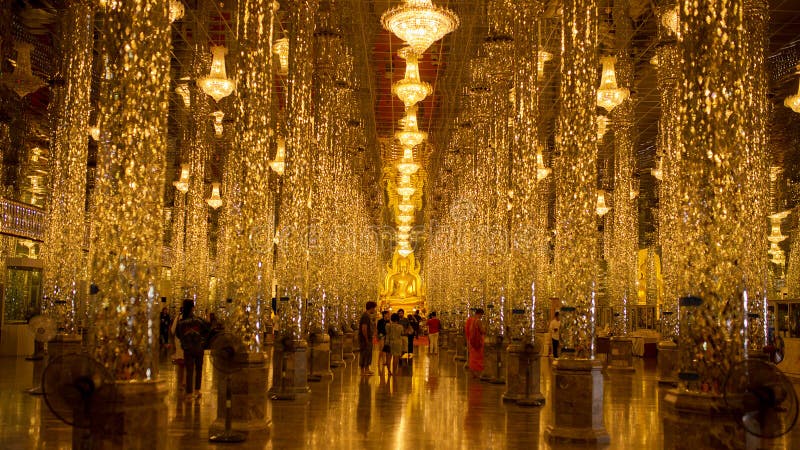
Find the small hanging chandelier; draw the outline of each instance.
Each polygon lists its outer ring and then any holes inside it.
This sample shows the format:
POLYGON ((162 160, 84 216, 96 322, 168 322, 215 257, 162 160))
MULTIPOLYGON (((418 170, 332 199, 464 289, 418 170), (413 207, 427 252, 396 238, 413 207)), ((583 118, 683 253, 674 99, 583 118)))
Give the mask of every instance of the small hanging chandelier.
POLYGON ((414 53, 411 47, 404 47, 398 51, 398 55, 406 61, 405 77, 392 85, 392 93, 402 100, 407 109, 425 99, 432 92, 432 88, 429 83, 421 81, 419 73, 418 55, 414 53))
POLYGON ((228 96, 234 91, 235 85, 233 81, 227 78, 225 64, 225 56, 227 53, 227 48, 220 46, 213 46, 211 49, 213 55, 213 59, 209 76, 201 78, 197 81, 199 87, 207 94, 213 98, 217 103, 221 99, 228 96))
POLYGON ((405 129, 395 133, 396 138, 404 148, 412 148, 420 144, 426 140, 428 136, 426 132, 423 132, 416 129, 405 129))
POLYGON ((536 155, 536 170, 537 172, 536 176, 538 181, 543 180, 549 176, 551 172, 551 169, 545 166, 543 159, 543 155, 540 148, 536 155))
POLYGON ((272 50, 274 54, 278 56, 279 61, 278 74, 282 76, 288 75, 289 63, 289 40, 286 36, 274 42, 272 50))
POLYGON ((97 125, 93 125, 89 127, 89 134, 91 138, 95 141, 99 141, 100 139, 100 130, 98 126, 97 125))
POLYGON ((791 109, 796 113, 800 113, 800 81, 798 84, 798 90, 796 94, 792 95, 786 97, 784 101, 784 106, 785 106, 791 109))
POLYGON ((786 218, 789 214, 791 210, 787 210, 782 212, 773 214, 768 216, 770 220, 771 224, 771 231, 767 238, 770 243, 777 244, 787 239, 787 236, 782 235, 781 230, 781 224, 782 220, 786 218))
POLYGON ((179 0, 170 0, 169 5, 169 19, 171 23, 183 18, 185 13, 185 9, 183 3, 179 0))
POLYGON ((412 196, 413 196, 416 191, 416 188, 411 185, 402 185, 397 188, 397 193, 404 198, 408 198, 412 196))
POLYGON ((191 97, 189 88, 187 82, 181 82, 176 85, 175 92, 180 95, 183 101, 184 106, 187 108, 191 106, 191 97))
POLYGON ((408 233, 411 231, 412 227, 409 225, 402 225, 398 226, 398 231, 402 233, 408 233))
POLYGON ((611 207, 607 206, 605 199, 605 190, 598 190, 597 199, 596 211, 598 216, 602 217, 610 211, 611 207))
POLYGON ((173 182, 174 187, 179 191, 184 194, 188 192, 189 188, 189 176, 190 178, 189 165, 187 164, 182 164, 181 169, 180 176, 178 180, 173 182))
POLYGON ((553 57, 552 53, 546 51, 540 50, 537 55, 537 79, 540 81, 544 79, 544 66, 546 62, 551 61, 553 57))
POLYGON ((3 83, 16 93, 21 98, 42 88, 46 85, 40 78, 32 74, 30 55, 33 48, 32 44, 25 42, 15 43, 17 54, 16 65, 11 73, 3 75, 3 83))
POLYGON ((626 88, 619 88, 617 85, 614 67, 616 61, 615 57, 608 56, 600 59, 603 66, 601 81, 600 86, 597 91, 597 105, 605 109, 610 112, 628 98, 630 91, 626 88))
POLYGON ((415 163, 413 157, 413 151, 409 146, 404 149, 404 155, 400 162, 397 165, 397 169, 400 174, 406 175, 410 175, 416 173, 420 168, 419 164, 415 163))
POLYGON ((677 35, 679 32, 679 16, 678 5, 665 11, 664 12, 661 17, 661 24, 671 31, 672 33, 677 35))
POLYGON ((212 208, 216 210, 223 205, 223 201, 220 195, 220 183, 216 182, 212 182, 212 190, 211 197, 206 200, 207 204, 212 208))
POLYGON ((403 214, 413 214, 415 208, 413 204, 401 203, 403 204, 398 205, 398 210, 403 214))
POLYGON ((459 27, 459 18, 450 9, 432 5, 431 0, 405 0, 404 4, 390 9, 382 15, 381 20, 383 27, 407 43, 417 54, 421 55, 435 42, 459 27))
POLYGON ((269 164, 271 169, 281 176, 284 174, 285 166, 285 157, 286 147, 284 138, 279 137, 277 140, 277 148, 276 155, 275 159, 270 161, 269 164))
POLYGON ((656 167, 652 168, 651 171, 651 175, 658 180, 661 181, 663 180, 663 170, 662 166, 663 162, 663 157, 658 157, 656 164, 656 167))
POLYGON ((215 136, 220 137, 222 136, 224 130, 222 121, 224 117, 224 112, 219 110, 210 114, 214 117, 214 124, 215 136))
POLYGON ((604 115, 596 115, 597 125, 597 140, 601 140, 606 133, 609 121, 608 117, 604 115))

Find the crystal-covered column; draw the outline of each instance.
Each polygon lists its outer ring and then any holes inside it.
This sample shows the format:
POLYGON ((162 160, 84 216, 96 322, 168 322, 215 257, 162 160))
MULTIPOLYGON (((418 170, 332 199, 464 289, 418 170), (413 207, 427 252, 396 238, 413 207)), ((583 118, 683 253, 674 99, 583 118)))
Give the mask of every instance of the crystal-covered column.
POLYGON ((565 0, 563 7, 561 78, 561 105, 557 123, 556 150, 559 154, 554 169, 556 180, 556 231, 555 268, 558 279, 557 293, 561 300, 561 342, 564 354, 555 364, 552 397, 554 419, 546 431, 550 440, 578 440, 601 443, 610 441, 603 422, 603 381, 599 361, 595 360, 595 308, 597 257, 597 230, 595 213, 597 180, 597 155, 595 115, 596 104, 597 54, 597 6, 595 0, 565 0))
POLYGON ((79 307, 78 303, 87 293, 80 292, 80 280, 84 278, 83 247, 85 232, 86 170, 88 152, 90 101, 93 46, 93 3, 89 0, 78 0, 69 3, 61 14, 59 42, 61 59, 59 73, 65 84, 55 86, 52 90, 51 113, 54 132, 51 149, 52 164, 50 174, 51 192, 48 223, 42 257, 45 264, 43 274, 43 293, 46 312, 63 312, 58 317, 58 326, 67 334, 75 333, 75 315, 79 307), (55 302, 64 302, 63 306, 56 306, 55 302))
POLYGON ((312 90, 314 65, 313 38, 318 0, 301 0, 292 3, 290 7, 289 65, 287 107, 287 129, 289 133, 287 141, 286 170, 283 180, 278 236, 279 241, 277 255, 278 287, 279 293, 288 300, 279 303, 280 329, 283 341, 287 343, 286 352, 282 352, 277 344, 274 362, 277 366, 279 358, 287 364, 291 358, 292 369, 276 373, 272 388, 278 396, 307 392, 305 357, 306 343, 303 339, 304 305, 309 293, 308 248, 309 219, 312 212, 311 185, 311 159, 315 149, 312 90))
POLYGON ((116 380, 129 382, 117 384, 117 412, 124 428, 123 447, 164 449, 166 440, 167 414, 165 401, 166 387, 165 382, 156 382, 158 367, 158 279, 161 267, 162 233, 162 209, 165 167, 170 51, 170 35, 167 3, 160 0, 128 0, 124 2, 108 2, 100 35, 100 46, 104 65, 99 97, 99 125, 101 136, 98 152, 98 171, 93 235, 91 249, 91 278, 92 284, 90 353, 108 369, 116 380))

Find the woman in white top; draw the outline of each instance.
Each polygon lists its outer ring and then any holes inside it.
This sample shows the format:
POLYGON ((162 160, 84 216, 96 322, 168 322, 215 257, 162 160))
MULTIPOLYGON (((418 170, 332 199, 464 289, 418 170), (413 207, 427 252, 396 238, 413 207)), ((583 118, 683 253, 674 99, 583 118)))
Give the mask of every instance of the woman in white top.
POLYGON ((559 313, 560 312, 556 311, 554 317, 551 321, 548 327, 548 330, 550 334, 552 343, 552 354, 554 358, 558 358, 558 354, 560 331, 560 326, 559 313))

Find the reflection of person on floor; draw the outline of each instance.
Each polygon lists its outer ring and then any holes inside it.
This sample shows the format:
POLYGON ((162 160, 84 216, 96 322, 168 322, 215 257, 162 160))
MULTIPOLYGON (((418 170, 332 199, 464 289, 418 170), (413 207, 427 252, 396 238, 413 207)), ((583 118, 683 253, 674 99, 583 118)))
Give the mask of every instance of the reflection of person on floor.
POLYGON ((556 311, 554 317, 551 321, 548 327, 551 336, 552 348, 552 354, 554 358, 558 358, 559 343, 560 331, 560 324, 559 313, 560 312, 556 311))
POLYGON ((466 321, 465 328, 465 334, 468 350, 468 366, 474 378, 478 378, 484 369, 484 344, 485 330, 481 319, 484 314, 483 309, 477 308, 474 314, 466 321))

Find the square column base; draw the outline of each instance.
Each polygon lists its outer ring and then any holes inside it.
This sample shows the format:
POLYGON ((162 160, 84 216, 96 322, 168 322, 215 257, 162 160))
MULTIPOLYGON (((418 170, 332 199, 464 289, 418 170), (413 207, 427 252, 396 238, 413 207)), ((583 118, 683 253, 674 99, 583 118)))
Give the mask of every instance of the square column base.
MULTIPOLYGON (((106 419, 101 429, 91 431, 91 448, 128 448, 160 450, 167 448, 168 411, 166 400, 168 390, 166 382, 145 381, 141 382, 120 381, 116 383, 116 405, 110 415, 106 415, 106 419)), ((73 448, 84 448, 81 441, 84 430, 73 428, 73 448)))
POLYGON ((521 406, 540 406, 545 404, 545 399, 540 390, 540 353, 535 346, 529 344, 511 343, 507 349, 506 382, 506 391, 501 398, 505 401, 512 401, 521 406))
POLYGON ((575 442, 601 445, 610 443, 610 437, 604 425, 603 412, 603 384, 602 363, 596 360, 574 359, 558 359, 553 364, 552 398, 553 410, 553 424, 548 426, 546 430, 546 436, 549 442, 575 442))
POLYGON ((273 351, 273 384, 269 391, 270 398, 274 400, 293 400, 307 395, 310 391, 308 384, 308 354, 308 344, 302 339, 297 340, 290 337, 276 339, 273 351))
POLYGON ((703 449, 708 448, 727 449, 764 448, 760 446, 752 447, 747 446, 744 428, 739 424, 736 418, 728 409, 722 396, 671 388, 664 397, 663 420, 664 428, 663 433, 665 450, 678 449, 703 449))
POLYGON ((355 333, 351 331, 343 333, 342 341, 343 355, 343 359, 346 361, 351 361, 355 360, 354 345, 353 346, 354 337, 355 333))
POLYGON ((488 336, 485 338, 484 351, 484 370, 481 375, 480 380, 495 384, 504 384, 506 381, 505 375, 506 357, 506 352, 503 343, 503 336, 488 336))
POLYGON ((454 339, 451 340, 455 341, 455 352, 454 361, 467 361, 467 353, 466 342, 465 337, 461 334, 454 333, 454 334, 450 336, 454 339))
POLYGON ((329 335, 325 333, 314 333, 309 336, 309 350, 308 354, 309 358, 308 365, 309 369, 308 380, 311 381, 332 380, 333 376, 331 369, 331 340, 329 335))
POLYGON ((678 348, 677 344, 671 341, 662 341, 657 344, 658 353, 657 354, 657 378, 659 383, 677 385, 678 381, 678 348))
POLYGON ((67 334, 59 333, 53 340, 48 343, 48 354, 51 359, 63 355, 75 353, 81 353, 82 349, 82 337, 77 334, 67 334))
POLYGON ((633 363, 632 345, 633 343, 632 339, 625 337, 612 337, 610 340, 610 345, 608 357, 608 365, 606 368, 607 372, 612 373, 634 373, 635 369, 633 363))
POLYGON ((344 335, 340 332, 336 331, 338 332, 333 332, 330 336, 330 367, 333 368, 343 367, 346 366, 346 362, 344 361, 343 344, 343 339, 344 335))
MULTIPOLYGON (((269 430, 271 423, 267 407, 268 363, 266 353, 248 353, 242 355, 241 368, 230 375, 231 389, 231 407, 232 429, 238 431, 256 431, 269 430)), ((217 388, 217 417, 214 423, 210 426, 209 433, 213 435, 225 430, 226 398, 227 380, 226 375, 215 369, 214 375, 217 388)))

